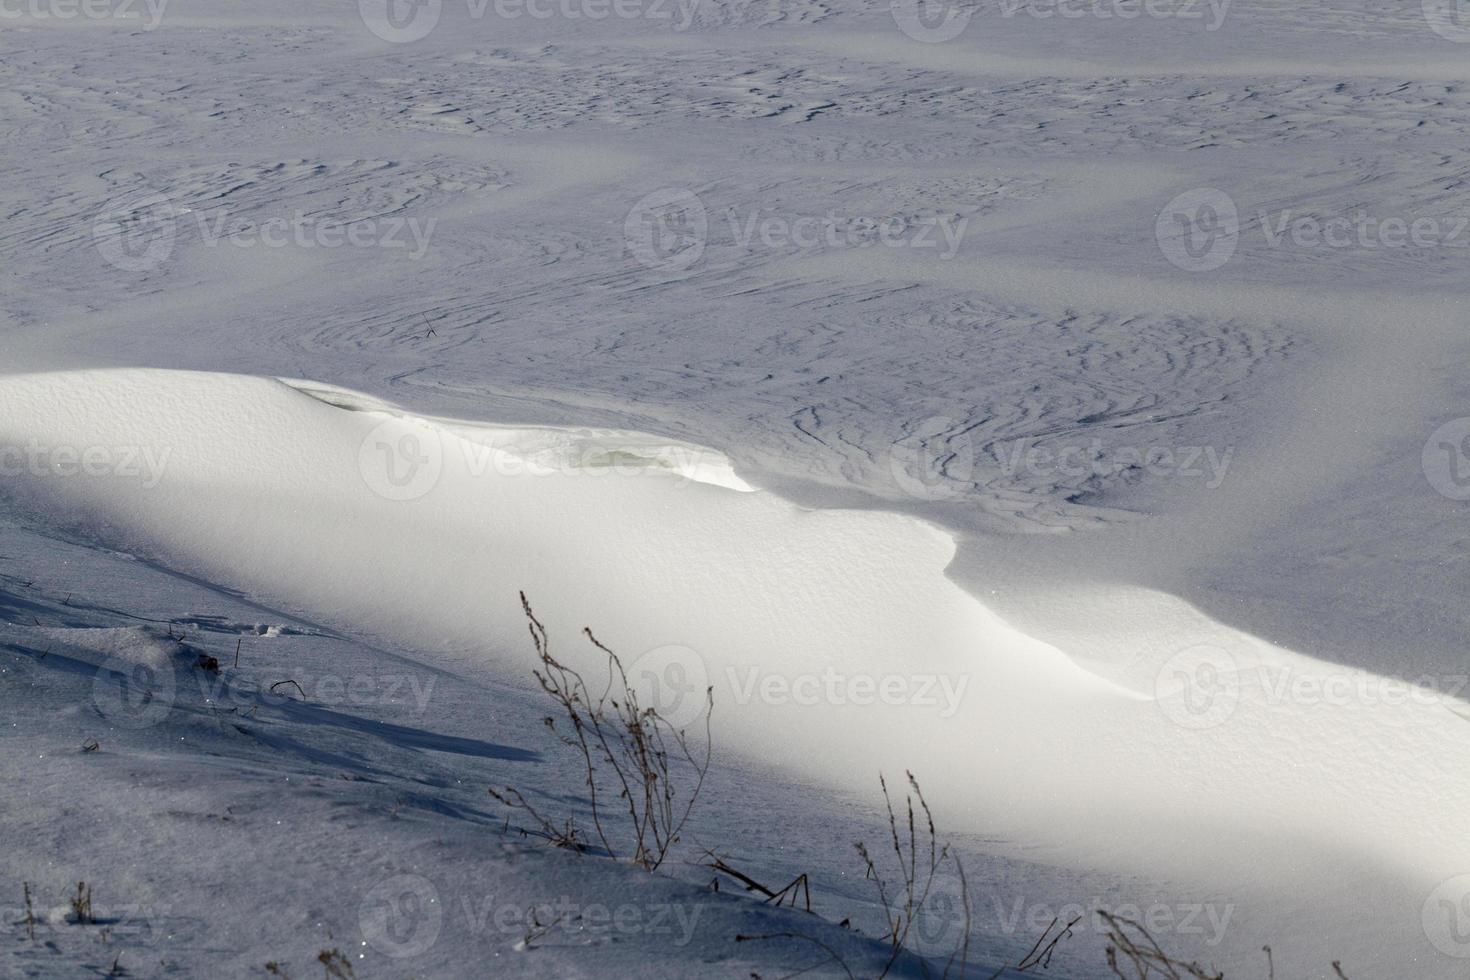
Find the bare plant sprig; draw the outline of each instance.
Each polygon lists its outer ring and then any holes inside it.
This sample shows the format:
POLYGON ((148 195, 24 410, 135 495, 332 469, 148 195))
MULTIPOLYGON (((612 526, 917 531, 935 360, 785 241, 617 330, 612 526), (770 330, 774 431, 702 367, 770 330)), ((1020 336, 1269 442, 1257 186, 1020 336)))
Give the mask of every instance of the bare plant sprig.
POLYGON ((533 905, 527 908, 527 923, 522 940, 514 947, 519 951, 528 951, 536 948, 535 943, 548 934, 555 928, 567 920, 568 914, 562 913, 555 916, 548 922, 544 923, 540 921, 540 910, 533 905))
POLYGON ((92 890, 83 882, 78 882, 76 896, 70 899, 70 908, 73 921, 78 924, 89 924, 93 923, 92 898, 92 890))
POLYGON ((325 980, 356 980, 356 975, 350 961, 338 948, 320 951, 316 960, 323 965, 325 980))
POLYGON ((23 888, 25 911, 25 926, 28 939, 33 942, 35 941, 35 918, 31 893, 28 882, 23 882, 23 888))
MULTIPOLYGON (((1019 962, 1017 968, 1021 972, 1027 972, 1039 968, 1044 970, 1049 968, 1052 957, 1060 943, 1073 935, 1073 927, 1081 920, 1081 916, 1075 916, 1058 930, 1060 918, 1054 916, 1044 932, 1039 936, 1029 951, 1019 962)), ((1001 973, 996 973, 992 980, 999 977, 1001 973)))
POLYGON ((1146 928, 1133 920, 1098 909, 1097 914, 1106 926, 1106 955, 1108 966, 1120 980, 1147 980, 1155 975, 1164 980, 1224 980, 1223 973, 1209 971, 1197 963, 1178 960, 1166 954, 1146 928), (1131 971, 1125 974, 1124 967, 1131 971))
POLYGON ((492 787, 488 791, 489 795, 508 808, 521 810, 529 815, 539 826, 538 833, 556 846, 580 852, 586 851, 587 846, 572 818, 568 817, 563 824, 558 825, 535 809, 514 787, 507 787, 503 790, 498 790, 492 787))
MULTIPOLYGON (((800 873, 781 889, 772 889, 731 865, 727 860, 711 851, 706 851, 702 866, 728 877, 743 885, 747 892, 754 892, 765 896, 764 902, 779 908, 784 904, 797 909, 799 900, 804 900, 805 912, 812 913, 810 882, 807 873, 800 873)), ((718 879, 714 879, 715 890, 718 890, 718 879)))
MULTIPOLYGON (((594 695, 583 676, 551 654, 547 632, 522 591, 520 599, 540 667, 532 671, 542 689, 561 710, 543 723, 582 757, 594 833, 608 855, 618 857, 610 807, 623 814, 631 841, 631 861, 651 871, 660 866, 678 839, 698 797, 711 763, 710 719, 713 706, 713 687, 706 688, 704 747, 702 759, 691 746, 685 731, 661 716, 656 709, 641 707, 620 658, 587 628, 582 633, 606 658, 608 678, 600 694, 594 695), (681 796, 679 773, 686 765, 692 769, 693 785, 681 796), (561 716, 570 731, 558 727, 557 718, 561 716)), ((562 828, 535 811, 518 791, 508 787, 503 791, 491 789, 489 794, 508 807, 525 811, 540 824, 542 832, 556 843, 584 850, 570 820, 562 828)))
POLYGON ((889 957, 878 977, 886 977, 903 953, 910 948, 910 936, 929 899, 936 877, 946 862, 952 862, 958 871, 963 917, 959 941, 946 962, 943 975, 948 977, 958 961, 959 976, 966 970, 972 918, 967 884, 960 861, 951 854, 948 844, 939 844, 931 810, 914 775, 906 770, 908 784, 904 804, 904 819, 900 819, 883 776, 879 777, 887 811, 891 845, 903 882, 890 884, 884 877, 872 853, 863 842, 855 842, 855 849, 864 862, 867 877, 874 881, 885 916, 885 940, 889 948, 889 957), (923 820, 922 832, 917 818, 921 813, 923 820))

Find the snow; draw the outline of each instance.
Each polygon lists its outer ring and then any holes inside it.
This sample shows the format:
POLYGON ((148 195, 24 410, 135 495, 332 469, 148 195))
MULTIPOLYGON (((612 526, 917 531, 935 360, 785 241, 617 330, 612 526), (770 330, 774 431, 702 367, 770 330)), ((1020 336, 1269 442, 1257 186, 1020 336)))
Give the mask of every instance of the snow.
MULTIPOLYGON (((1164 945, 1250 977, 1271 944, 1278 976, 1452 976, 1461 968, 1467 796, 1463 500, 1452 477, 1466 410, 1461 145, 1470 117, 1459 34, 1431 3, 1199 3, 1197 16, 1107 16, 1117 5, 978 4, 955 39, 924 44, 887 3, 633 3, 636 16, 522 16, 446 0, 426 36, 404 44, 353 4, 175 0, 122 15, 61 17, 50 0, 0 22, 0 125, 13 178, 0 187, 6 290, 0 309, 0 708, 6 752, 0 974, 65 976, 119 962, 133 975, 259 972, 271 958, 309 976, 318 949, 342 948, 364 976, 555 975, 782 974, 820 960, 810 943, 735 943, 735 934, 798 928, 875 965, 880 923, 850 841, 885 839, 876 775, 915 770, 977 889, 976 975, 1019 960, 1054 911, 1070 905, 1167 909, 1164 945), (685 721, 710 683, 717 765, 682 859, 658 875, 553 851, 508 829, 485 787, 510 783, 581 815, 579 779, 544 731, 518 595, 524 589, 571 662, 597 669, 583 626, 625 655, 646 697, 685 721), (809 871, 824 922, 709 890, 698 846, 718 847, 771 883, 809 871), (1237 215, 1228 258, 1193 272, 1168 233, 1179 202, 1199 199, 1237 215), (626 906, 629 929, 562 926, 526 944, 525 905, 626 906), (83 878, 117 911, 110 939, 65 922, 65 895, 83 878), (399 917, 444 908, 426 948, 395 946, 399 917), (22 938, 21 882, 40 890, 42 942, 22 938), (1342 247, 1303 237, 1301 221, 1369 228, 1342 247), (1384 220, 1429 221, 1435 242, 1392 245, 1384 220)), ((1088 917, 1052 972, 1086 978, 1104 970, 1095 921, 1088 917)))

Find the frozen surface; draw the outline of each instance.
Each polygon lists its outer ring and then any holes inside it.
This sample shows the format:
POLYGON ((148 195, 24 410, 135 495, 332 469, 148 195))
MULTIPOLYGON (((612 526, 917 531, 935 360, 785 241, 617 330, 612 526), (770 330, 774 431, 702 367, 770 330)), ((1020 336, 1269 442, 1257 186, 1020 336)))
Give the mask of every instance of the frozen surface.
MULTIPOLYGON (((1232 911, 1220 930, 1161 929, 1171 946, 1253 977, 1270 942, 1279 976, 1455 976, 1470 953, 1465 702, 1470 411, 1464 283, 1469 36, 1437 2, 1179 2, 1192 16, 1099 17, 1117 5, 984 3, 929 12, 968 18, 957 37, 926 44, 887 3, 649 1, 632 16, 503 16, 496 6, 444 0, 432 31, 399 44, 355 4, 173 0, 122 16, 58 18, 45 3, 0 21, 0 257, 3 645, 0 716, 6 722, 4 916, 29 880, 51 907, 83 876, 111 900, 171 908, 157 936, 115 936, 131 975, 239 973, 280 957, 302 976, 319 948, 352 947, 363 975, 578 974, 779 974, 819 960, 810 946, 734 944, 735 933, 779 929, 783 914, 711 896, 697 871, 654 880, 507 836, 483 788, 512 780, 575 808, 576 774, 549 760, 515 592, 526 588, 570 656, 587 624, 665 684, 714 683, 721 764, 698 830, 775 879, 811 870, 824 914, 877 931, 850 839, 879 839, 875 773, 915 769, 982 885, 974 958, 992 968, 1023 955, 1038 927, 1010 914, 1126 900, 1232 911), (448 925, 430 948, 395 959, 358 919, 378 885, 400 874, 422 875, 446 903, 643 893, 714 924, 682 944, 645 929, 517 953, 518 934, 448 925), (314 696, 228 719, 192 664, 199 649, 226 662, 245 637, 230 684, 300 679, 314 696), (1171 201, 1206 188, 1240 215, 1228 260, 1181 237, 1171 201), (105 712, 122 664, 179 682, 170 710, 130 728, 105 712), (831 674, 906 685, 894 705, 758 692, 831 674), (392 697, 324 696, 314 679, 401 678, 392 697), (1353 230, 1335 246, 1301 225, 1336 220, 1353 230), (891 218, 898 245, 861 237, 891 218), (1405 243, 1384 222, 1429 229, 1405 243)), ((12 935, 0 973, 106 972, 117 949, 56 919, 42 945, 12 935)), ((1095 929, 1073 943, 1052 970, 1086 978, 1102 971, 1095 929)), ((877 951, 833 927, 854 963, 877 951)))

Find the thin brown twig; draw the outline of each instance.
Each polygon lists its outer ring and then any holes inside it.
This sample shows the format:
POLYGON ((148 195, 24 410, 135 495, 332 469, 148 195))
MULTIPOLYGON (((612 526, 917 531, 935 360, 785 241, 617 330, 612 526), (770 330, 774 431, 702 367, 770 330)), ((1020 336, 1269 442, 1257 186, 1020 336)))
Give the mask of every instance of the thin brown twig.
MULTIPOLYGON (((582 631, 587 640, 606 657, 607 680, 601 694, 593 696, 583 675, 556 658, 551 652, 547 631, 522 591, 519 597, 540 666, 532 672, 541 688, 559 706, 560 714, 543 719, 547 727, 581 756, 594 831, 606 854, 618 858, 607 800, 619 800, 631 842, 631 860, 649 870, 657 868, 679 840, 703 786, 712 758, 711 718, 713 705, 713 687, 705 689, 705 744, 702 758, 697 756, 684 729, 677 728, 654 709, 642 707, 619 656, 587 628, 582 631), (686 765, 692 770, 687 797, 680 771, 686 765), (557 728, 557 716, 571 726, 568 734, 557 728)), ((528 806, 520 795, 490 791, 501 803, 530 813, 555 837, 563 832, 528 806)))

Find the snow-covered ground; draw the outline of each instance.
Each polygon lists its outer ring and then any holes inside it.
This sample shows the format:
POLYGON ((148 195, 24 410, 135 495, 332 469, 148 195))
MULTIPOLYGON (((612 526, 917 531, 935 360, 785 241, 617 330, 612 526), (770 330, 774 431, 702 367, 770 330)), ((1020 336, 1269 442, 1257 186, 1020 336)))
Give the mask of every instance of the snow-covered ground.
MULTIPOLYGON (((914 771, 964 866, 971 904, 968 977, 1019 964, 1054 916, 1082 916, 1046 974, 1108 976, 1099 909, 1140 919, 1168 951, 1247 977, 1456 977, 1470 956, 1470 665, 1464 652, 1470 486, 1470 332, 1465 329, 1470 22, 1441 0, 982 0, 978 1, 470 0, 30 0, 0 5, 0 258, 0 509, 1 976, 310 974, 337 948, 361 977, 878 975, 886 962, 878 897, 851 843, 889 835, 877 779, 914 771), (713 768, 677 855, 654 874, 528 838, 486 790, 512 784, 556 815, 588 816, 577 762, 545 729, 519 591, 525 590, 568 662, 598 671, 583 625, 623 655, 647 703, 697 726, 700 690, 713 687, 713 768), (710 887, 706 848, 770 885, 808 873, 817 917, 710 887), (78 880, 92 886, 97 924, 67 920, 78 880)), ((901 975, 938 974, 961 936, 957 875, 943 873, 901 975)))

